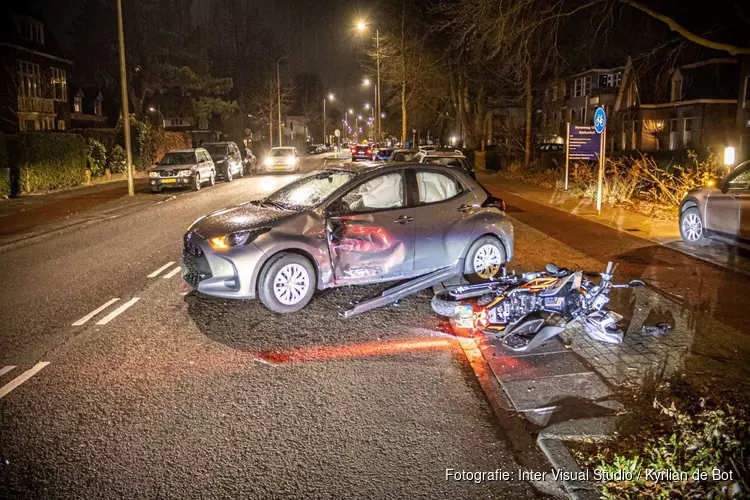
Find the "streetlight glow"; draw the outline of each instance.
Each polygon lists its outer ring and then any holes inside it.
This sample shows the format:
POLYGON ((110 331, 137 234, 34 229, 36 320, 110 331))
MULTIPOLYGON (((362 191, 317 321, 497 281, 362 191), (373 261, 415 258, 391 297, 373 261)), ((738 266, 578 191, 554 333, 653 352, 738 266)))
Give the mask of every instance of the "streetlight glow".
POLYGON ((363 21, 359 21, 356 26, 358 30, 364 30, 366 29, 366 25, 363 21))
POLYGON ((332 93, 328 95, 328 99, 330 100, 334 100, 334 96, 332 93))
POLYGON ((370 109, 370 105, 369 103, 365 103, 364 108, 366 109, 370 109))
POLYGON ((363 81, 363 85, 368 86, 370 85, 370 80, 366 78, 363 81))

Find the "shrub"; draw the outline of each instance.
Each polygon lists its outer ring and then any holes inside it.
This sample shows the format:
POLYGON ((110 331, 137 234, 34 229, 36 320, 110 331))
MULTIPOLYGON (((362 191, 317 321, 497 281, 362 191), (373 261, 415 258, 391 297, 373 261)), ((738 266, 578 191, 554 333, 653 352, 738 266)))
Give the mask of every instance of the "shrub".
MULTIPOLYGON (((155 159, 154 143, 152 135, 152 129, 150 125, 139 121, 131 117, 129 122, 130 126, 131 146, 132 160, 136 169, 141 171, 146 170, 151 167, 155 159)), ((120 118, 115 129, 119 144, 125 145, 122 121, 120 118)))
POLYGON ((85 177, 87 158, 87 147, 86 140, 78 134, 42 132, 44 133, 23 133, 16 136, 15 147, 10 151, 11 173, 13 179, 13 171, 17 172, 17 177, 21 190, 28 192, 75 187, 85 182, 85 177))
POLYGON ((190 134, 179 132, 171 132, 160 130, 152 130, 152 136, 154 155, 154 161, 157 161, 163 157, 166 152, 176 149, 187 149, 192 147, 192 140, 190 134))
POLYGON ((119 173, 125 171, 126 163, 126 154, 125 150, 121 146, 116 144, 112 149, 109 154, 109 163, 110 173, 114 174, 119 173))
POLYGON ((96 177, 104 175, 104 171, 107 159, 105 146, 100 142, 94 139, 89 138, 87 141, 88 152, 87 157, 87 165, 92 177, 96 177))

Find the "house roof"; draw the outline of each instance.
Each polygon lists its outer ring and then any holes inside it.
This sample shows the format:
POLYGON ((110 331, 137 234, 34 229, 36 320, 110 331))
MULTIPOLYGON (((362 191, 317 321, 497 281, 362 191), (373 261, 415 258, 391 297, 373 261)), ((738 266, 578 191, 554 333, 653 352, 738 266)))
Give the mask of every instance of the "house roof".
POLYGON ((65 63, 72 64, 72 61, 66 58, 56 39, 44 19, 38 12, 28 9, 16 7, 13 8, 9 5, 3 5, 0 9, 0 46, 10 46, 38 54, 47 56, 65 63), (18 19, 23 17, 30 18, 42 24, 44 32, 44 43, 42 44, 21 37, 16 23, 18 19))

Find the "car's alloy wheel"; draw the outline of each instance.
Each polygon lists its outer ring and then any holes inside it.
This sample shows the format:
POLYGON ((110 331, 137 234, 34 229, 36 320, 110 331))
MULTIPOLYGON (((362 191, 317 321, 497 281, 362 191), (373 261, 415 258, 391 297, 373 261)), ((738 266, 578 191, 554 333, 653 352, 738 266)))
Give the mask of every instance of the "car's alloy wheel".
POLYGON ((293 263, 283 266, 277 273, 274 279, 274 295, 283 305, 292 306, 297 304, 304 298, 308 291, 310 286, 310 278, 305 268, 298 264, 293 263))
POLYGON ((703 246, 707 245, 709 241, 705 234, 705 229, 697 207, 690 207, 681 214, 680 221, 680 232, 684 241, 690 245, 703 246))
POLYGON ((200 174, 198 173, 197 172, 194 176, 194 181, 193 188, 196 192, 197 191, 201 189, 201 183, 200 174))
POLYGON ((486 244, 480 247, 475 254, 473 260, 473 268, 475 273, 483 279, 489 279, 496 276, 504 262, 504 256, 502 256, 496 245, 486 244))
POLYGON ((464 272, 465 278, 472 283, 483 283, 496 277, 500 273, 502 268, 506 262, 506 253, 502 243, 497 237, 488 235, 477 239, 469 248, 465 257, 464 272))
POLYGON ((232 175, 231 166, 227 166, 226 174, 226 178, 225 176, 227 182, 232 182, 233 178, 232 175))
POLYGON ((209 179, 209 184, 210 186, 214 186, 215 184, 215 172, 213 171, 211 171, 209 179))

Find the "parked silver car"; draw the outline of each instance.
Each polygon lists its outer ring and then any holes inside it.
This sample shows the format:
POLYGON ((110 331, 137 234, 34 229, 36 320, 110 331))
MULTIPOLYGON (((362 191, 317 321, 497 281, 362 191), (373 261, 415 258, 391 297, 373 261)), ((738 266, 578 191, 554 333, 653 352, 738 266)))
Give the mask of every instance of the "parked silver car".
POLYGON ((199 190, 204 183, 214 186, 216 173, 214 162, 206 149, 198 148, 194 149, 173 150, 166 153, 153 169, 149 171, 151 190, 159 193, 163 188, 190 187, 195 190, 199 190))
POLYGON ((680 210, 680 232, 683 240, 690 245, 702 246, 708 244, 713 236, 745 245, 750 243, 750 160, 737 165, 722 181, 710 183, 713 184, 690 191, 682 202, 680 210))
POLYGON ((494 278, 513 256, 514 240, 513 227, 505 215, 503 202, 491 196, 462 169, 413 164, 385 164, 374 166, 343 163, 338 166, 315 171, 298 179, 262 200, 245 203, 218 211, 195 221, 184 235, 183 278, 199 292, 223 298, 252 299, 258 297, 270 310, 287 313, 299 310, 309 302, 315 290, 344 285, 373 283, 415 277, 465 261, 464 270, 471 282, 494 278))

